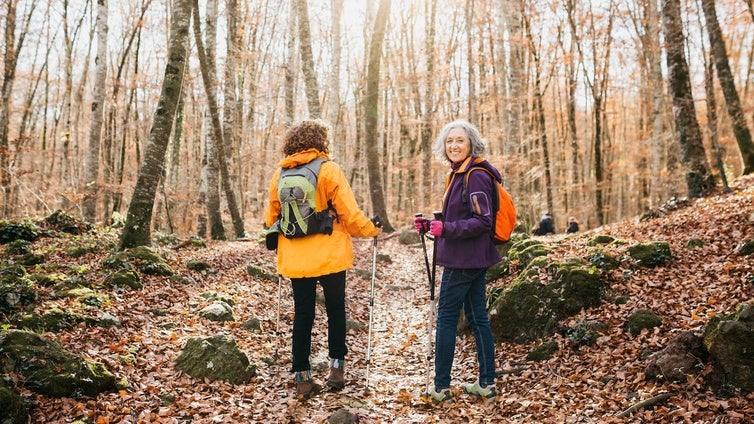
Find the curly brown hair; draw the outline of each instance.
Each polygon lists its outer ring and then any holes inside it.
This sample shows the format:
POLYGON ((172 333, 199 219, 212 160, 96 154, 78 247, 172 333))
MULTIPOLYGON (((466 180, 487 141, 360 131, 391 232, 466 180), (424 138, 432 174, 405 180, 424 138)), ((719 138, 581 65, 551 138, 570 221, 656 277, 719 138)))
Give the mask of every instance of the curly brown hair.
POLYGON ((314 148, 323 153, 330 153, 330 130, 328 125, 323 120, 315 119, 310 119, 299 122, 288 130, 284 138, 283 153, 286 155, 291 155, 309 149, 314 148))

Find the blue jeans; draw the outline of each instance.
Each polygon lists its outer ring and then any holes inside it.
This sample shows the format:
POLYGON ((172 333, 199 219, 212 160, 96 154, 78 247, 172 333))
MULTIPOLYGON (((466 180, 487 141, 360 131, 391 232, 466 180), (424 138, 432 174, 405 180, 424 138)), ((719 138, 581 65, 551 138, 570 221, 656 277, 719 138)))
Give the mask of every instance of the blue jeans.
POLYGON ((458 320, 462 307, 473 333, 476 345, 479 368, 479 383, 483 387, 494 383, 495 373, 494 343, 486 309, 486 269, 459 269, 445 268, 442 275, 438 305, 436 340, 435 375, 434 382, 436 390, 449 388, 451 379, 451 371, 453 363, 458 320))
POLYGON ((329 357, 335 359, 344 359, 347 353, 346 334, 345 289, 346 271, 310 278, 292 278, 291 282, 293 290, 295 312, 294 316, 292 346, 292 372, 310 370, 311 334, 315 317, 316 295, 317 281, 322 286, 325 299, 325 304, 328 321, 328 341, 329 357))

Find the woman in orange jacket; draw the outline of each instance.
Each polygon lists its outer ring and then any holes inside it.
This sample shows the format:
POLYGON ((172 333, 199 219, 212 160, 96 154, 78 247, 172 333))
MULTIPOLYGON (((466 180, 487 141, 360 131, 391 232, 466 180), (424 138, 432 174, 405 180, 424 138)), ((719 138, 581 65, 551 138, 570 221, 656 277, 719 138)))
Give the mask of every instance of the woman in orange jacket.
POLYGON ((294 319, 292 341, 292 366, 298 395, 307 398, 321 388, 312 378, 309 358, 311 351, 311 333, 315 315, 315 302, 317 282, 322 286, 328 320, 328 344, 331 369, 326 383, 333 389, 340 390, 345 386, 344 365, 347 352, 345 301, 346 271, 353 266, 354 258, 351 236, 367 238, 377 236, 381 229, 359 209, 352 191, 342 170, 329 156, 331 142, 328 125, 320 120, 305 120, 291 127, 284 137, 283 153, 287 156, 279 162, 280 167, 273 176, 270 185, 270 200, 266 212, 265 223, 267 227, 273 226, 280 217, 281 209, 278 187, 281 170, 300 166, 319 158, 325 158, 319 169, 316 186, 316 211, 326 210, 330 204, 333 221, 331 234, 314 234, 293 238, 278 235, 277 256, 278 273, 291 280, 294 298, 294 319))

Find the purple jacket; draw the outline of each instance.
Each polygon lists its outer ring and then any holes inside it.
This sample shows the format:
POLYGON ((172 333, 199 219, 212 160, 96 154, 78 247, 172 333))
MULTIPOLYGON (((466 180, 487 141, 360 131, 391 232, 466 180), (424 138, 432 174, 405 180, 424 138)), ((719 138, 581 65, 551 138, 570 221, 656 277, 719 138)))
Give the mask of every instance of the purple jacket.
POLYGON ((465 175, 471 167, 483 167, 491 171, 498 181, 502 180, 501 174, 494 166, 484 159, 470 157, 465 160, 458 169, 448 174, 443 203, 444 226, 443 235, 437 240, 437 264, 449 268, 476 269, 489 267, 501 261, 501 256, 497 249, 491 236, 492 230, 492 190, 496 189, 488 173, 480 171, 470 173, 465 202, 462 194, 465 175))

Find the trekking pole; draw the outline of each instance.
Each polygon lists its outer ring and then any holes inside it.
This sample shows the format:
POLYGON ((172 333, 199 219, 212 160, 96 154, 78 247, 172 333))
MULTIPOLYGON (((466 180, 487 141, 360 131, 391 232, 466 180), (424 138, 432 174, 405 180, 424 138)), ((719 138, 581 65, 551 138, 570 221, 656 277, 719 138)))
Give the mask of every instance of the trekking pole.
POLYGON ((374 299, 374 293, 376 270, 377 244, 377 237, 375 236, 373 240, 373 255, 371 287, 370 291, 369 314, 368 341, 366 363, 366 376, 365 380, 366 390, 369 390, 369 374, 371 359, 371 339, 373 319, 374 299))
MULTIPOLYGON (((420 235, 424 256, 430 290, 430 314, 428 322, 428 331, 426 359, 427 367, 426 378, 425 382, 426 392, 429 392, 429 385, 431 368, 432 350, 432 332, 435 312, 434 305, 434 282, 427 252, 425 231, 421 229, 420 235)), ((414 215, 417 218, 421 218, 424 214, 418 213, 414 215)))
POLYGON ((280 310, 281 306, 282 282, 282 274, 278 274, 278 290, 277 301, 276 324, 275 331, 276 333, 277 341, 275 349, 274 359, 275 363, 278 363, 279 355, 278 351, 281 343, 282 338, 280 336, 280 310))

